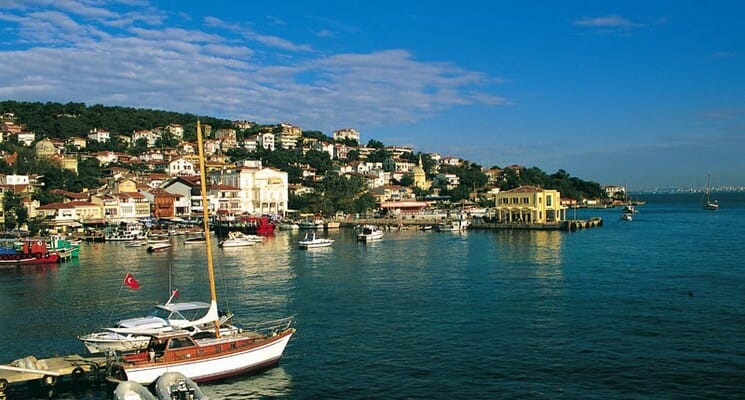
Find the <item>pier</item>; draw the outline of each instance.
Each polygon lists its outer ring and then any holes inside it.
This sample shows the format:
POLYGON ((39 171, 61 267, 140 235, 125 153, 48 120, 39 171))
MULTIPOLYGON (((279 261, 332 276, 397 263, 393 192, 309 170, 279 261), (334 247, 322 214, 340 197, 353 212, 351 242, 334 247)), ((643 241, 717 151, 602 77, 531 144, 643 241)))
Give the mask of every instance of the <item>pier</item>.
MULTIPOLYGON (((482 218, 472 218, 468 227, 469 230, 475 230, 479 229, 488 230, 545 230, 574 231, 604 226, 602 218, 595 217, 585 220, 576 220, 578 219, 560 221, 555 223, 533 223, 511 222, 488 222, 482 218)), ((383 227, 395 227, 399 229, 417 229, 420 227, 429 225, 434 226, 441 223, 446 223, 452 220, 452 218, 368 218, 366 219, 357 219, 345 221, 341 223, 341 227, 354 227, 360 225, 373 225, 383 227)))
POLYGON ((104 381, 107 376, 107 369, 111 359, 104 356, 95 356, 85 357, 78 355, 69 355, 69 356, 38 359, 33 356, 28 356, 5 365, 0 365, 0 400, 5 400, 7 389, 35 383, 40 387, 52 391, 54 387, 62 382, 77 383, 96 383, 104 381))

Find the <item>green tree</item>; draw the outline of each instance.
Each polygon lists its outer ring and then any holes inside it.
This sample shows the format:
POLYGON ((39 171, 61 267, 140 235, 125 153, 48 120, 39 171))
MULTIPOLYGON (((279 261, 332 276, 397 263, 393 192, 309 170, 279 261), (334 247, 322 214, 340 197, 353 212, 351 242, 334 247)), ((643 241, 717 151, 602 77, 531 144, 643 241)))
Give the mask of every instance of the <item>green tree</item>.
POLYGON ((384 147, 385 147, 383 143, 379 141, 374 139, 370 139, 368 142, 366 147, 380 149, 384 149, 384 147))
POLYGON ((403 174, 399 183, 402 186, 411 187, 414 183, 414 179, 413 174, 403 174))
POLYGON ((28 212, 23 204, 21 196, 11 190, 9 190, 4 192, 2 202, 5 221, 5 230, 11 230, 23 226, 28 220, 28 212))

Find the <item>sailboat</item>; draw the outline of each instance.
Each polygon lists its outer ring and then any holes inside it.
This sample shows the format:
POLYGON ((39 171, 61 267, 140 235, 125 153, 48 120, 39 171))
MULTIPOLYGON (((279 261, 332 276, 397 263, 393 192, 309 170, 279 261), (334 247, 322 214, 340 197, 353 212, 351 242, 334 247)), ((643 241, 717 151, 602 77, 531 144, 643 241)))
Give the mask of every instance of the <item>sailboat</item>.
POLYGON ((710 174, 707 174, 707 185, 704 193, 703 202, 703 206, 705 210, 717 210, 719 209, 719 205, 717 200, 711 200, 710 197, 710 174))
MULTIPOLYGON (((150 338, 147 348, 133 353, 124 355, 112 363, 110 371, 111 378, 132 381, 142 384, 150 384, 165 372, 178 372, 198 383, 217 380, 240 375, 277 364, 295 330, 293 318, 287 318, 268 322, 252 330, 238 329, 226 334, 221 333, 219 318, 213 320, 215 327, 203 336, 192 336, 189 331, 181 330, 147 333, 150 338)), ((217 304, 211 241, 209 233, 209 214, 207 196, 204 150, 200 123, 197 121, 197 135, 199 151, 204 233, 206 241, 207 265, 212 307, 217 304)))

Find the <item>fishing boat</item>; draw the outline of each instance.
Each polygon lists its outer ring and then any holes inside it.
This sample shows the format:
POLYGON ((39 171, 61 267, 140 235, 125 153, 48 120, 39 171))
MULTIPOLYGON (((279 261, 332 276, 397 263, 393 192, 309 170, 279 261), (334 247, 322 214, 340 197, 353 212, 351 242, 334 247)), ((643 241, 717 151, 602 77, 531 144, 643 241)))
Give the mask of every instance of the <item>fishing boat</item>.
POLYGON ((306 234, 303 240, 298 241, 298 247, 305 249, 331 246, 335 242, 333 239, 323 238, 317 238, 314 231, 306 233, 306 234))
POLYGON ((0 265, 30 265, 47 264, 60 263, 60 257, 58 252, 49 251, 46 244, 43 240, 26 240, 22 242, 20 250, 10 249, 0 252, 0 265))
POLYGON ((704 192, 703 200, 703 208, 706 210, 715 211, 719 209, 719 205, 718 200, 712 200, 710 197, 710 174, 707 174, 707 185, 704 192))
MULTIPOLYGON (((184 330, 151 334, 148 348, 121 357, 112 363, 110 370, 111 378, 134 381, 143 384, 150 384, 165 372, 177 371, 196 382, 203 382, 217 380, 243 374, 277 364, 295 331, 293 318, 287 318, 269 322, 249 330, 239 330, 225 335, 221 333, 219 319, 215 317, 213 322, 215 326, 214 334, 207 337, 194 337, 184 330)), ((204 234, 206 238, 207 270, 211 302, 216 307, 217 301, 211 241, 209 234, 209 214, 208 207, 203 207, 204 234)), ((206 177, 202 134, 199 121, 197 121, 197 136, 199 152, 202 204, 208 204, 206 185, 206 177)))
POLYGON ((383 239, 384 233, 381 229, 371 225, 365 225, 361 227, 361 232, 357 236, 357 241, 364 242, 370 242, 383 239))
POLYGON ((74 243, 73 241, 66 239, 59 235, 51 235, 47 241, 47 247, 50 252, 57 252, 61 254, 59 255, 66 254, 72 258, 79 258, 80 244, 79 242, 74 243))

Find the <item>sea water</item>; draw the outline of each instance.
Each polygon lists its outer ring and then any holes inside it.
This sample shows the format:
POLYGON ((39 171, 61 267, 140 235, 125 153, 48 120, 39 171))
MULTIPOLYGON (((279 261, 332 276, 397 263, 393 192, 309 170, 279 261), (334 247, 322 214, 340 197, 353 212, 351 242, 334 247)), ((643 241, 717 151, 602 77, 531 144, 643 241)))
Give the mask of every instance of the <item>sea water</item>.
MULTIPOLYGON (((199 387, 213 399, 357 399, 380 398, 419 399, 481 398, 486 399, 720 399, 745 398, 745 194, 719 194, 720 211, 703 211, 698 195, 649 196, 632 221, 620 221, 620 209, 584 209, 568 211, 568 218, 603 217, 603 226, 574 232, 534 231, 480 231, 454 232, 387 231, 382 242, 358 243, 351 228, 322 234, 337 240, 332 247, 304 250, 296 247, 304 232, 280 232, 255 247, 214 250, 219 304, 235 313, 237 323, 251 323, 294 315, 297 329, 278 367, 240 378, 199 387)), ((79 260, 50 267, 25 267, 0 270, 1 363, 30 355, 40 358, 85 352, 77 337, 125 317, 140 315, 156 303, 165 301, 172 289, 178 288, 181 301, 209 299, 204 246, 185 245, 179 236, 170 251, 154 254, 119 243, 83 244, 79 260), (136 291, 121 284, 128 271, 141 283, 136 291)), ((110 399, 111 388, 104 386, 54 395, 59 399, 110 399)))

